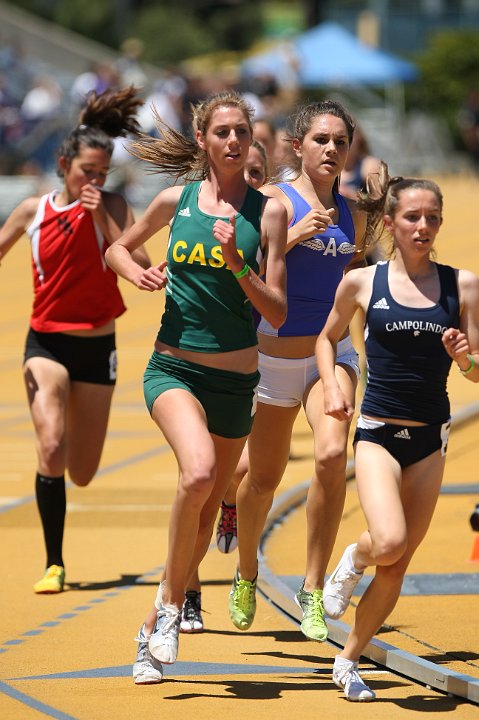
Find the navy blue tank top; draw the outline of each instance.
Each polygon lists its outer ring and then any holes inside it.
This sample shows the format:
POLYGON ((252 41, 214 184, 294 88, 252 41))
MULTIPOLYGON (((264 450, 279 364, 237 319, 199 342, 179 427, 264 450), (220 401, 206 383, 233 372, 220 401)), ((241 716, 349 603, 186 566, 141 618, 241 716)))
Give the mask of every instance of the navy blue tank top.
POLYGON ((389 262, 377 262, 371 297, 366 315, 365 328, 365 343, 368 371, 368 381, 360 412, 367 415, 417 421, 430 424, 447 421, 450 415, 450 406, 447 390, 447 380, 452 361, 443 346, 441 337, 448 327, 458 328, 460 311, 456 274, 452 267, 436 263, 441 289, 439 301, 436 305, 426 308, 416 308, 400 305, 391 296, 388 283, 389 262))
MULTIPOLYGON (((318 335, 322 330, 333 304, 337 287, 355 251, 355 230, 353 220, 346 199, 337 193, 333 193, 338 209, 338 224, 329 225, 324 233, 319 233, 311 238, 301 241, 286 254, 287 288, 287 300, 288 308, 286 321, 278 330, 274 328, 262 317, 257 331, 270 335, 279 336, 305 336, 318 335)), ((294 225, 310 211, 311 207, 297 191, 289 183, 279 183, 278 187, 287 195, 293 206, 293 216, 289 226, 294 225)))

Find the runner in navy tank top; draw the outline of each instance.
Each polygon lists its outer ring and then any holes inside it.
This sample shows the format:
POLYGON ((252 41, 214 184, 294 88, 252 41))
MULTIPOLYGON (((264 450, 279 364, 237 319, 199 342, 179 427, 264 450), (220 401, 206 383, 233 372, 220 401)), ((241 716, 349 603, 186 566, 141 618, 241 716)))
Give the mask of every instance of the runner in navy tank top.
POLYGON ((318 340, 316 352, 324 393, 325 413, 341 421, 349 421, 355 409, 337 382, 334 363, 336 345, 357 309, 361 307, 366 317, 365 332, 368 379, 354 440, 357 487, 367 527, 355 543, 348 546, 324 587, 324 608, 327 616, 337 619, 345 612, 354 589, 367 566, 376 566, 374 580, 358 604, 355 622, 343 649, 334 661, 333 680, 350 701, 370 701, 376 694, 362 681, 357 669, 361 653, 393 609, 399 597, 403 578, 412 556, 427 532, 439 493, 444 469, 450 423, 450 408, 446 385, 451 365, 454 360, 467 380, 479 383, 479 279, 473 273, 438 264, 431 259, 431 252, 442 222, 442 195, 438 185, 428 180, 389 178, 383 165, 375 183, 369 188, 376 215, 373 224, 382 222, 393 241, 389 262, 351 272, 340 282, 332 311, 318 340))
MULTIPOLYGON (((354 123, 344 108, 331 100, 306 105, 299 110, 289 139, 297 159, 296 178, 287 183, 266 185, 262 191, 267 195, 279 199, 287 209, 289 224, 286 258, 288 311, 286 321, 279 329, 272 328, 265 318, 261 319, 258 329, 260 382, 256 415, 249 441, 249 471, 237 492, 239 565, 230 594, 229 609, 232 623, 241 630, 249 628, 254 619, 258 545, 266 517, 288 461, 293 425, 302 405, 313 432, 314 448, 314 471, 306 509, 308 524, 308 560, 305 581, 296 598, 303 611, 302 630, 309 638, 322 641, 327 637, 322 605, 322 589, 326 570, 340 521, 345 495, 346 448, 348 433, 347 425, 325 416, 314 351, 316 339, 332 307, 336 289, 346 269, 364 263, 363 241, 366 227, 366 214, 358 210, 355 202, 344 198, 338 192, 339 175, 344 167, 354 130, 354 123)), ((359 368, 357 355, 346 331, 338 352, 336 370, 341 386, 353 404, 359 368)))

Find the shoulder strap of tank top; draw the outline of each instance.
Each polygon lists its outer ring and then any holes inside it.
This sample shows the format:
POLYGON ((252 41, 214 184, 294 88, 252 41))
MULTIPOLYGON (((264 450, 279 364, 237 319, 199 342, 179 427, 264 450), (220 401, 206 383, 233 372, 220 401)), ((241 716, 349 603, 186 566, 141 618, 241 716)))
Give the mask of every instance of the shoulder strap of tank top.
POLYGON ((459 292, 456 273, 454 269, 450 266, 437 263, 436 264, 439 276, 441 290, 440 303, 443 306, 449 305, 452 312, 456 314, 457 323, 459 320, 460 307, 459 298, 459 292), (450 306, 451 302, 454 306, 450 306))
POLYGON ((265 197, 262 193, 250 186, 248 186, 241 212, 242 215, 252 221, 253 220, 259 223, 261 219, 263 204, 265 197))
POLYGON ((196 181, 189 183, 185 184, 180 195, 175 211, 174 215, 171 222, 171 226, 173 226, 176 219, 180 210, 181 210, 195 199, 193 210, 197 210, 197 202, 196 200, 200 183, 196 181))
POLYGON ((384 299, 387 303, 390 297, 388 282, 388 262, 380 261, 375 265, 375 270, 373 279, 371 296, 368 307, 368 312, 374 304, 384 299))
POLYGON ((299 192, 289 183, 278 183, 277 186, 283 191, 290 201, 293 207, 293 213, 292 224, 301 218, 311 210, 311 207, 299 192))

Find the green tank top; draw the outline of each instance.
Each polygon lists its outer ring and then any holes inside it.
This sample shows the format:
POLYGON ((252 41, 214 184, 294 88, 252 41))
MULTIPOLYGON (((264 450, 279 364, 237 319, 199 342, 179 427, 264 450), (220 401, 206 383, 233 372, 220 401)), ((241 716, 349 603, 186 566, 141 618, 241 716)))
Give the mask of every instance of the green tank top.
MULTIPOLYGON (((168 242, 167 261, 167 278, 165 308, 158 336, 160 341, 177 348, 206 353, 228 352, 257 345, 257 339, 251 304, 223 258, 220 243, 215 240, 212 229, 217 217, 205 214, 198 207, 198 195, 201 183, 197 181, 184 186, 172 223, 168 242)), ((249 186, 243 205, 236 217, 236 241, 238 250, 250 267, 258 274, 262 254, 260 239, 260 221, 264 196, 249 186)))

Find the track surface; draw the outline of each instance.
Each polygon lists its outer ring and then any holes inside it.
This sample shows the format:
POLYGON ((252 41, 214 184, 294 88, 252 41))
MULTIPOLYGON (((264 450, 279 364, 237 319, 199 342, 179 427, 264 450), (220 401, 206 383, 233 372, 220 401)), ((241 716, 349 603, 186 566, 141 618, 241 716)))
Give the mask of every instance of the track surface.
MULTIPOLYGON (((59 596, 34 596, 31 586, 43 569, 43 543, 33 495, 35 464, 34 440, 22 382, 20 365, 31 299, 29 254, 26 240, 12 250, 1 266, 0 431, 0 549, 3 573, 0 600, 0 717, 5 720, 51 717, 61 720, 124 720, 144 716, 212 718, 213 714, 249 718, 288 718, 309 712, 335 720, 354 710, 358 717, 396 719, 424 713, 431 717, 477 718, 477 701, 466 700, 470 680, 457 683, 460 697, 444 694, 365 659, 367 679, 378 694, 377 703, 350 706, 331 682, 330 671, 337 643, 310 643, 300 634, 291 599, 305 569, 305 508, 300 504, 271 529, 264 546, 262 589, 276 604, 259 595, 256 622, 247 634, 236 631, 228 619, 227 598, 236 556, 222 556, 213 546, 202 565, 205 634, 181 637, 179 663, 167 668, 162 685, 135 688, 130 669, 135 653, 134 635, 153 599, 165 553, 169 509, 176 484, 176 464, 170 450, 148 416, 142 397, 141 378, 161 316, 162 296, 142 293, 122 284, 129 310, 118 324, 120 372, 107 441, 99 475, 88 489, 68 488, 69 509, 66 532, 67 589, 59 596)), ((451 434, 444 488, 430 531, 412 563, 400 601, 376 641, 390 660, 396 657, 389 647, 437 666, 438 670, 479 680, 478 612, 479 562, 471 562, 475 537, 466 521, 479 495, 478 442, 479 420, 474 417, 451 434)), ((479 272, 479 256, 476 239, 478 181, 459 178, 440 180, 445 197, 445 223, 438 242, 438 260, 479 272)), ((295 425, 291 459, 277 500, 284 510, 291 496, 300 497, 312 469, 311 438, 303 414, 295 425)), ((348 483, 346 506, 331 566, 364 523, 353 481, 348 483)), ((479 390, 453 370, 449 387, 456 416, 479 401, 479 390)), ((149 248, 155 260, 164 256, 164 236, 149 248)), ((345 632, 340 623, 331 627, 335 639, 345 632)), ((353 616, 351 607, 343 619, 347 625, 353 616)))

